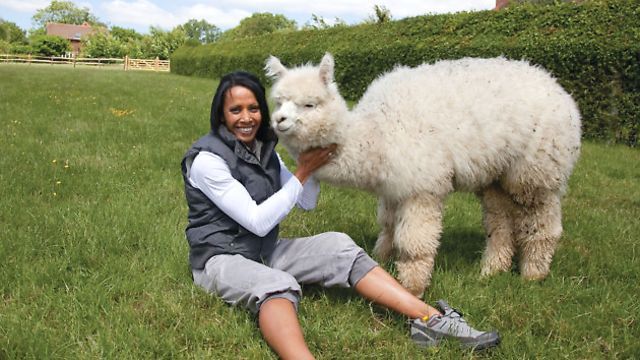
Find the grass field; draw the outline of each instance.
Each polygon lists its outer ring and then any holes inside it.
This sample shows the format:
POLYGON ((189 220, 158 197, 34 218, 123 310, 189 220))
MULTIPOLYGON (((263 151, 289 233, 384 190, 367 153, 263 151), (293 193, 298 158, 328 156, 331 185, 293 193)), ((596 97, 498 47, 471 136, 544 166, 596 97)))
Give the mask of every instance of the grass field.
MULTIPOLYGON (((187 246, 183 231, 187 219, 179 163, 190 143, 208 130, 209 105, 215 81, 164 74, 0 64, 0 287, 0 359, 151 358, 275 359, 260 335, 253 315, 230 307, 192 285, 187 260, 187 246)), ((404 318, 367 303, 346 289, 305 288, 299 316, 311 349, 321 359, 417 359, 421 358, 574 359, 640 359, 640 246, 640 150, 586 142, 563 205, 565 232, 554 259, 551 275, 543 282, 524 282, 515 271, 479 281, 480 258, 484 243, 480 205, 471 194, 455 194, 447 201, 444 232, 432 283, 425 295, 431 302, 441 297, 463 310, 471 323, 481 328, 497 328, 503 336, 503 344, 497 349, 477 356, 450 344, 428 350, 416 348, 410 341, 404 318)), ((316 212, 294 211, 282 225, 282 236, 301 236, 331 230, 346 232, 370 252, 377 236, 374 197, 358 191, 325 186, 316 212)), ((393 272, 392 263, 383 264, 393 272)))

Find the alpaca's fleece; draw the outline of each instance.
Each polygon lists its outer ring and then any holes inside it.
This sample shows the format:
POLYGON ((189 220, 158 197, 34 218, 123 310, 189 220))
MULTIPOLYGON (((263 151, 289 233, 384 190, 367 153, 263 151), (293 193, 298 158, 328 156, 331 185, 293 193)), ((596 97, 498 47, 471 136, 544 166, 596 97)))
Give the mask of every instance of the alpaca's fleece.
POLYGON ((350 112, 333 79, 333 58, 327 53, 318 67, 307 65, 287 70, 275 56, 267 60, 266 73, 275 79, 271 94, 276 104, 272 117, 274 128, 286 148, 295 156, 308 148, 337 143, 337 157, 315 174, 317 178, 334 184, 358 187, 375 193, 380 197, 379 220, 382 229, 376 247, 378 254, 385 257, 395 248, 400 280, 415 293, 420 293, 429 282, 440 235, 442 202, 447 194, 453 190, 472 191, 482 198, 488 244, 483 259, 482 274, 508 270, 515 251, 521 251, 520 271, 527 278, 542 278, 547 275, 557 241, 562 231, 559 201, 579 154, 580 142, 580 116, 575 102, 547 71, 524 62, 504 59, 466 59, 425 64, 415 68, 399 67, 373 81, 357 105, 350 112))

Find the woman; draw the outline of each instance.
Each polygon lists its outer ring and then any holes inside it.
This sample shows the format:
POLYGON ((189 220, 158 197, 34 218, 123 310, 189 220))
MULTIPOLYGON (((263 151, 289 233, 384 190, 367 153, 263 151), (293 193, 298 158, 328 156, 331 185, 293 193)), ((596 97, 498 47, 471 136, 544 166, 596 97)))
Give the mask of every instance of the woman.
POLYGON ((222 77, 213 99, 211 111, 211 131, 192 145, 181 162, 189 211, 189 221, 186 234, 190 247, 190 262, 195 283, 231 304, 242 306, 257 314, 259 327, 266 341, 281 358, 305 359, 313 357, 305 343, 296 313, 301 294, 300 284, 352 287, 364 297, 407 316, 411 319, 411 337, 418 345, 434 346, 444 337, 455 337, 465 346, 479 349, 497 345, 500 339, 496 332, 480 332, 468 326, 459 313, 440 300, 442 313, 409 293, 346 235, 332 232, 306 238, 278 239, 278 225, 296 204, 306 210, 314 208, 319 192, 319 186, 312 177, 312 173, 331 159, 333 147, 312 149, 298 156, 296 173, 290 173, 275 151, 277 140, 271 128, 264 88, 253 74, 235 72, 222 77))

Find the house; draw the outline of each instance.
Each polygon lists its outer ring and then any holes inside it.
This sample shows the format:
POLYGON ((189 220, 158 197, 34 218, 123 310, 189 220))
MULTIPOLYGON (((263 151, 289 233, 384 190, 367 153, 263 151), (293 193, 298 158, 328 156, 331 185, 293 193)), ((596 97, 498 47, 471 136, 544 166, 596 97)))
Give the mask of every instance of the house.
POLYGON ((510 0, 496 0, 496 3, 495 10, 498 10, 508 5, 509 1, 510 0))
POLYGON ((81 40, 83 36, 92 34, 94 30, 91 25, 86 22, 80 25, 57 23, 46 23, 46 35, 56 35, 61 37, 70 41, 73 55, 77 56, 81 50, 82 44, 81 40))

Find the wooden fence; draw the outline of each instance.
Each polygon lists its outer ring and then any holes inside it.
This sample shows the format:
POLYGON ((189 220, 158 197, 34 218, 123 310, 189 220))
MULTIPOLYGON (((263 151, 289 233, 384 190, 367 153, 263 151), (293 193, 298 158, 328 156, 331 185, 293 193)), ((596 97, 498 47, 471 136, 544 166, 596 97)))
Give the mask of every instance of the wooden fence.
POLYGON ((140 70, 163 71, 170 71, 170 60, 159 60, 159 58, 151 59, 132 59, 125 55, 124 62, 124 70, 140 70))
POLYGON ((148 59, 132 59, 127 56, 124 58, 90 58, 68 57, 44 56, 23 55, 15 54, 0 54, 0 63, 23 63, 30 64, 35 63, 57 65, 62 64, 73 65, 74 69, 77 65, 121 68, 126 71, 131 70, 170 71, 170 60, 148 59))

